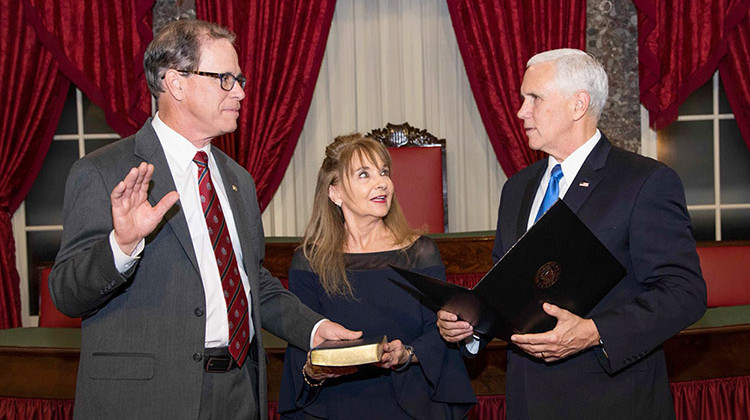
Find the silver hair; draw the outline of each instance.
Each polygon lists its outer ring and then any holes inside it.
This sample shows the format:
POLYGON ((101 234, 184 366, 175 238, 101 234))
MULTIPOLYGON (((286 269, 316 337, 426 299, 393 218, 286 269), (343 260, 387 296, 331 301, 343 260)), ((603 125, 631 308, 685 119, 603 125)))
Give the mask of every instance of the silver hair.
POLYGON ((586 52, 576 49, 563 48, 551 50, 534 55, 527 63, 527 67, 537 64, 551 61, 555 62, 555 76, 560 92, 568 97, 580 89, 588 92, 591 98, 589 108, 594 117, 598 122, 608 97, 608 76, 600 62, 586 52))

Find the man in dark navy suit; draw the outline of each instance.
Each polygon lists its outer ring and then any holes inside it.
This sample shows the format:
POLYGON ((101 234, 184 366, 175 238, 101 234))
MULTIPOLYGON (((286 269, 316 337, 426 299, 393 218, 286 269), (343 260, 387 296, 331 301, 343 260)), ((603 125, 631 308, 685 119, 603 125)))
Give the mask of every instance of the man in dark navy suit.
MULTIPOLYGON (((493 258, 497 262, 557 197, 562 199, 627 269, 627 274, 584 319, 550 303, 543 304, 545 312, 558 319, 555 329, 539 334, 512 335, 509 347, 506 390, 508 419, 599 419, 604 418, 627 419, 675 418, 661 343, 702 317, 706 307, 706 287, 702 277, 681 181, 675 172, 659 162, 614 147, 596 127, 608 94, 607 75, 600 63, 581 50, 560 49, 538 54, 529 60, 521 89, 523 104, 517 114, 523 121, 530 148, 548 153, 548 157, 522 170, 505 183, 501 197, 493 258)), ((438 325, 443 336, 448 342, 461 342, 466 355, 476 354, 487 342, 473 334, 471 326, 450 313, 439 311, 438 325)))

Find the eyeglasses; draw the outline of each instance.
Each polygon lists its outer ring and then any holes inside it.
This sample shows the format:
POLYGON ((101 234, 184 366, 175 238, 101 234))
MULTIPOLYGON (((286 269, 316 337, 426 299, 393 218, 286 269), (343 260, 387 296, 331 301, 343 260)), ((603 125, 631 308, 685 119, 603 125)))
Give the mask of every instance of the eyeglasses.
POLYGON ((246 83, 246 78, 244 75, 240 74, 236 76, 233 74, 228 72, 224 73, 217 73, 200 71, 182 70, 177 69, 175 70, 182 73, 186 73, 195 74, 201 76, 213 77, 220 80, 220 86, 223 90, 227 91, 231 91, 236 83, 234 82, 238 82, 243 90, 246 83))

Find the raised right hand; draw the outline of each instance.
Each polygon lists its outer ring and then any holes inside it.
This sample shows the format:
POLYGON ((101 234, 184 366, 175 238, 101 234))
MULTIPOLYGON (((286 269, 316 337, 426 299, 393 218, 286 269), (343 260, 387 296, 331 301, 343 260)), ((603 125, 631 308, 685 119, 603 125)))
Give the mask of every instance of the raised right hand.
POLYGON ((459 320, 457 315, 443 310, 439 310, 437 316, 437 323, 441 336, 448 342, 458 342, 467 338, 473 334, 473 327, 468 322, 459 320))
POLYGON ((123 181, 117 184, 110 195, 111 201, 114 232, 114 237, 123 253, 130 256, 139 242, 154 230, 166 213, 179 199, 178 193, 173 191, 165 195, 156 206, 151 206, 147 199, 149 185, 154 169, 154 165, 143 162, 138 166, 131 169, 123 181))

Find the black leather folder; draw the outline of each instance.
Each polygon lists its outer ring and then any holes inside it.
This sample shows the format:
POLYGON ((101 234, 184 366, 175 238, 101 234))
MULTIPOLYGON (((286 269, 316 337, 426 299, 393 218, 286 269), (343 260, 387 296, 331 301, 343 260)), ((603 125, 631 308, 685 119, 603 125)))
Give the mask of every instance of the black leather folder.
POLYGON ((596 305, 626 274, 625 268, 570 209, 562 200, 558 200, 511 248, 476 285, 472 290, 395 266, 391 267, 432 302, 432 307, 445 309, 473 325, 474 331, 488 338, 495 337, 507 340, 514 333, 539 333, 553 329, 557 319, 546 314, 541 307, 544 302, 552 303, 584 318, 596 305))

